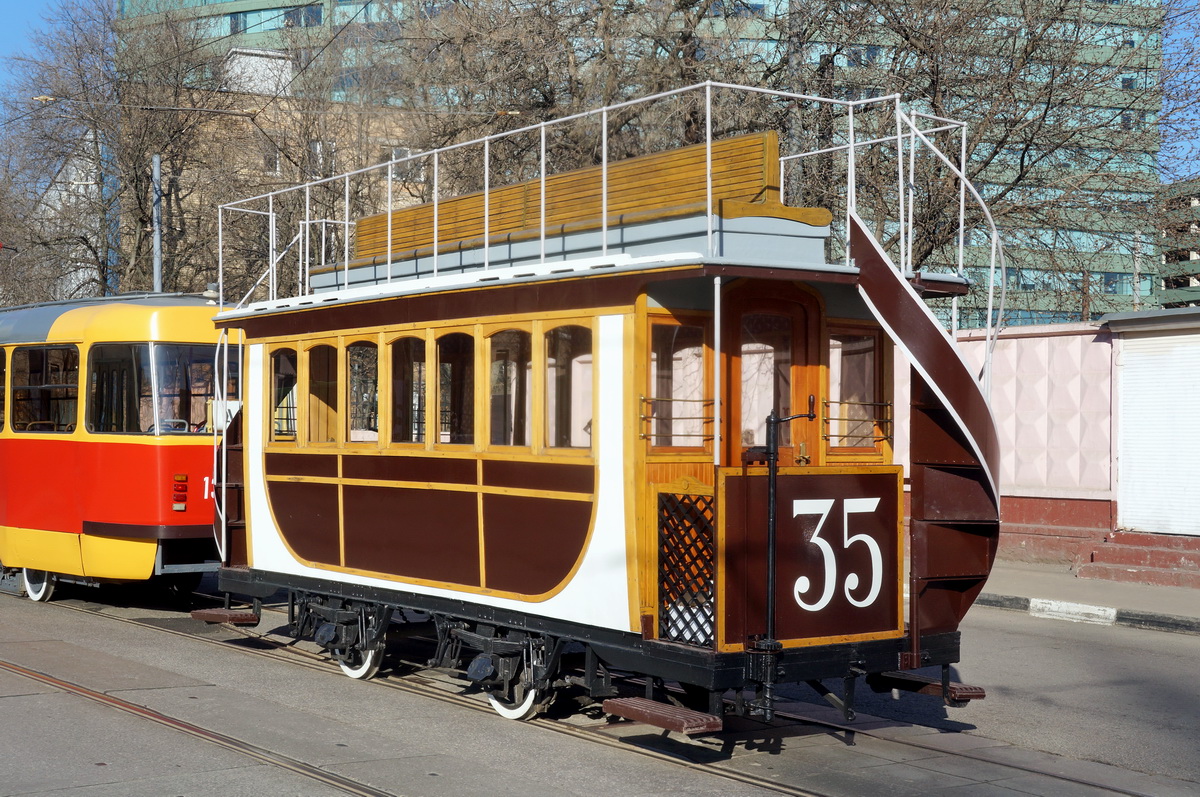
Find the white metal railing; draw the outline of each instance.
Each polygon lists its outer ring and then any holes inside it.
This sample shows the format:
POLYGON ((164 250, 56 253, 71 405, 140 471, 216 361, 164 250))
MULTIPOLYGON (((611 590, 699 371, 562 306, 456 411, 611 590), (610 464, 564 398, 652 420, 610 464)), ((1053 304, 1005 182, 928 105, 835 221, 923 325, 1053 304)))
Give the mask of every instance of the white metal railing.
MULTIPOLYGON (((546 262, 546 181, 549 175, 548 134, 562 127, 591 121, 600 123, 601 255, 608 255, 609 127, 614 115, 627 109, 677 101, 691 95, 703 104, 706 174, 706 236, 708 257, 716 255, 712 168, 714 129, 751 130, 743 121, 727 124, 713 98, 732 92, 780 103, 790 113, 799 108, 818 108, 840 115, 841 123, 821 146, 802 151, 784 151, 791 142, 781 135, 780 172, 786 178, 788 168, 810 158, 826 158, 844 178, 844 213, 836 213, 832 232, 848 230, 850 214, 858 210, 859 187, 890 182, 894 205, 887 223, 896 225, 892 259, 905 274, 913 271, 918 165, 938 164, 958 181, 959 190, 953 271, 963 277, 967 234, 967 194, 981 210, 990 243, 988 258, 989 287, 986 317, 990 354, 995 338, 995 287, 1000 286, 999 311, 1002 315, 1004 294, 1004 255, 996 226, 980 193, 967 181, 967 123, 918 112, 905 113, 899 94, 859 100, 841 100, 709 81, 403 157, 381 164, 228 203, 219 207, 219 285, 224 305, 228 229, 245 214, 267 217, 265 251, 258 253, 266 268, 235 306, 242 307, 253 300, 281 298, 281 263, 292 252, 296 253, 296 296, 308 294, 313 267, 340 270, 339 286, 348 287, 354 217, 386 212, 385 280, 393 280, 394 198, 397 187, 411 184, 414 170, 432 181, 427 194, 432 210, 431 276, 439 276, 442 238, 442 179, 447 156, 477 151, 481 155, 484 211, 481 226, 483 269, 490 269, 491 203, 495 189, 493 155, 498 143, 517 136, 537 134, 538 246, 542 265, 546 262), (380 207, 353 209, 352 184, 356 179, 382 180, 380 207), (895 131, 858 139, 864 113, 892 113, 895 131), (895 175, 890 177, 862 168, 864 153, 878 151, 895 159, 895 175), (957 158, 948 157, 932 140, 938 135, 958 135, 957 158), (314 192, 342 194, 316 208, 314 192), (340 230, 341 247, 329 245, 328 230, 340 230), (325 212, 340 204, 341 218, 325 212), (288 243, 279 250, 280 232, 288 243)), ((841 256, 849 266, 849 249, 843 236, 841 256)), ((789 202, 785 178, 780 184, 781 198, 789 202)), ((958 308, 955 302, 950 329, 956 327, 958 308)), ((886 230, 875 230, 876 237, 883 242, 886 230)))

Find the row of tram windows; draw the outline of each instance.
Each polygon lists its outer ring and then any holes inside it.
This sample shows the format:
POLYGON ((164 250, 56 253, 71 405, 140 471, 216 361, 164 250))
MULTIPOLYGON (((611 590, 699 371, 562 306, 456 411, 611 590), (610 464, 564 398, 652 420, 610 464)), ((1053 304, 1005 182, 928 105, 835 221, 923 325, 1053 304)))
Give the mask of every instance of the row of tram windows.
MULTIPOLYGON (((389 445, 589 449, 592 443, 593 393, 593 332, 588 325, 566 324, 547 329, 540 325, 481 333, 480 328, 418 331, 397 337, 377 336, 276 344, 270 352, 270 441, 279 444, 384 446, 389 445)), ((704 318, 691 323, 673 317, 651 320, 645 363, 648 385, 641 399, 639 435, 655 450, 711 451, 713 428, 711 325, 704 318)), ((883 400, 884 375, 880 330, 854 327, 830 332, 827 355, 829 382, 823 409, 824 435, 830 450, 874 450, 887 435, 889 407, 883 400)), ((800 363, 792 350, 794 337, 789 330, 775 329, 779 321, 745 314, 738 356, 741 360, 741 403, 746 421, 741 434, 745 446, 765 443, 765 419, 773 404, 786 410, 800 363)))
POLYGON ((504 329, 483 336, 471 331, 441 331, 397 337, 382 345, 376 340, 353 340, 342 343, 316 342, 302 346, 276 346, 271 353, 271 442, 321 445, 341 443, 376 446, 383 442, 421 446, 433 444, 532 448, 590 449, 592 442, 593 388, 593 334, 590 326, 567 324, 535 333, 529 328, 504 329))
POLYGON ((83 369, 78 345, 37 345, 0 349, 0 431, 6 427, 17 433, 68 434, 75 432, 81 416, 88 432, 107 434, 196 434, 206 432, 211 401, 236 399, 238 395, 237 353, 231 353, 224 397, 219 394, 216 346, 141 342, 96 344, 87 349, 83 369), (84 407, 80 407, 82 369, 86 375, 82 390, 84 407))

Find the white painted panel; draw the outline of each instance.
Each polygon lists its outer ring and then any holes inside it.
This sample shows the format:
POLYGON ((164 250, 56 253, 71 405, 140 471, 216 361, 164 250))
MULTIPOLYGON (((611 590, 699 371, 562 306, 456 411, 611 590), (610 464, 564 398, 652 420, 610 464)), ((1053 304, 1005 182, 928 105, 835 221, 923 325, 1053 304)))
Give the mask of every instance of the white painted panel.
POLYGON ((1200 535, 1200 424, 1194 415, 1200 406, 1200 333, 1123 335, 1118 366, 1119 391, 1118 472, 1118 526, 1142 531, 1177 534, 1200 535))

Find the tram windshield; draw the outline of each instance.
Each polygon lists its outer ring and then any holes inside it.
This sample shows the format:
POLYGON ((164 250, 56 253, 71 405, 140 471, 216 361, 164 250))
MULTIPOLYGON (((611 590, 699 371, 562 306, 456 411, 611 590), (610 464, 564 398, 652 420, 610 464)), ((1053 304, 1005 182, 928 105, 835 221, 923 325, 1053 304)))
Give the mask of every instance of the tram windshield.
POLYGON ((225 404, 238 398, 238 353, 231 349, 228 359, 228 374, 219 378, 216 346, 167 343, 98 344, 90 350, 88 372, 87 426, 91 432, 145 434, 198 434, 210 432, 209 419, 218 415, 209 409, 213 403, 225 404))

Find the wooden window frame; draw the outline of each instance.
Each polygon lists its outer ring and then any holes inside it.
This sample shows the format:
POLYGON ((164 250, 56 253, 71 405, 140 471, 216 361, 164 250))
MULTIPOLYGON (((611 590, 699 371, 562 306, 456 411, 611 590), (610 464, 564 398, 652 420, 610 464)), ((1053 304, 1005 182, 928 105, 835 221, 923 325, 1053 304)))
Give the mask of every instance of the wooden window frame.
POLYGON ((828 402, 832 401, 832 370, 831 353, 833 340, 836 335, 869 335, 875 339, 875 402, 888 404, 888 419, 882 424, 878 413, 873 425, 876 441, 871 446, 834 446, 831 438, 827 437, 824 442, 827 457, 832 461, 852 459, 879 462, 889 460, 894 436, 894 411, 895 405, 892 381, 892 349, 887 344, 889 340, 880 326, 868 322, 830 319, 827 323, 826 339, 823 354, 825 374, 825 397, 821 410, 822 436, 829 434, 828 417, 828 402))

